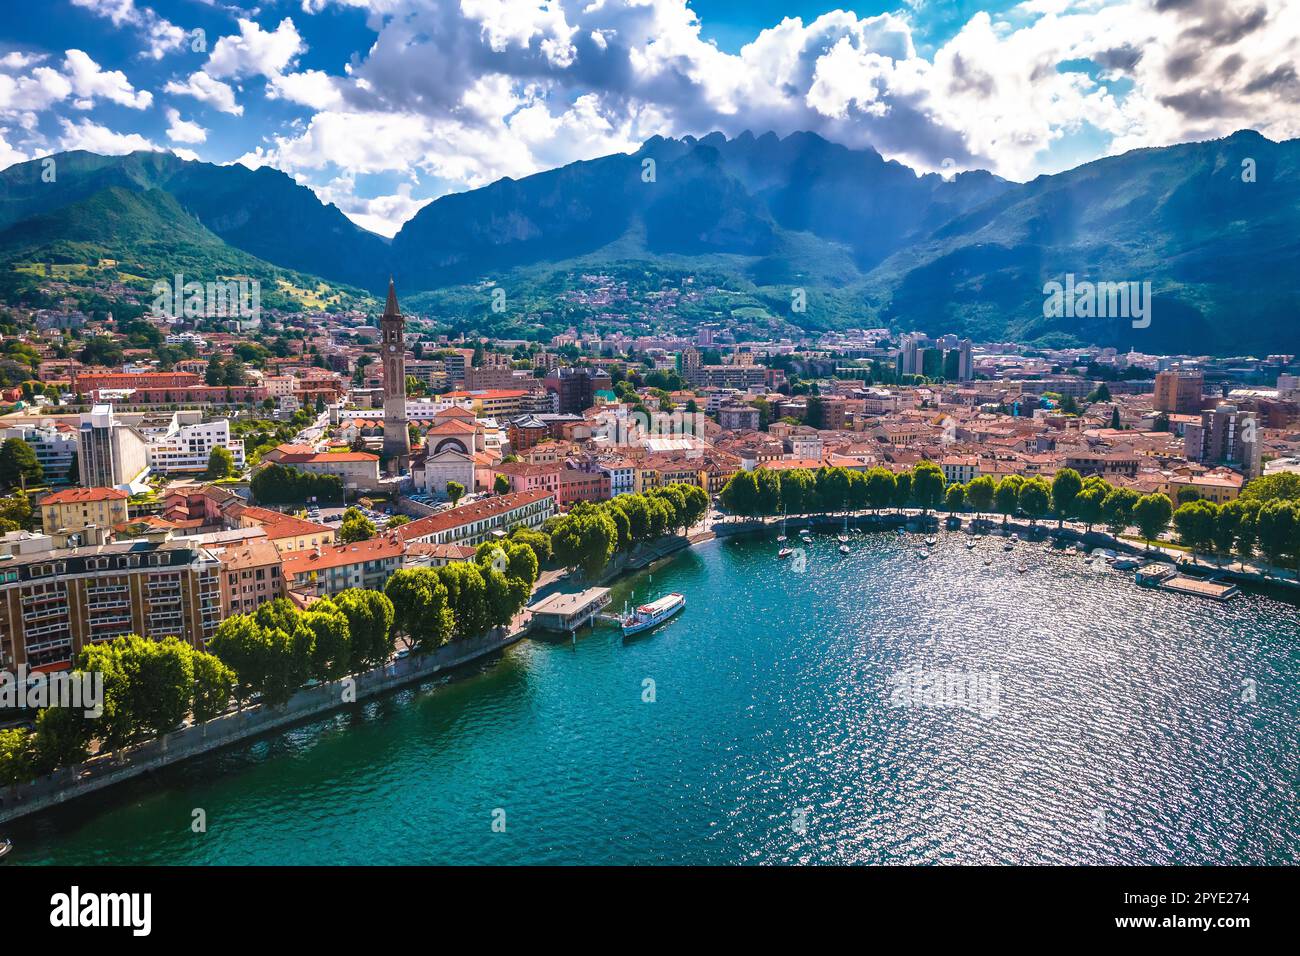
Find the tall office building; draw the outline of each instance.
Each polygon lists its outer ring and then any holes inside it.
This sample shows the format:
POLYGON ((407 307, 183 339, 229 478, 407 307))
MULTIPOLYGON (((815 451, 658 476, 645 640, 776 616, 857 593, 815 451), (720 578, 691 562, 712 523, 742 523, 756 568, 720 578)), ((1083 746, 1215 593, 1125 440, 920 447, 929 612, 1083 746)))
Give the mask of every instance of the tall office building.
POLYGON ((77 460, 80 484, 87 487, 122 487, 131 484, 148 466, 148 441, 138 430, 115 419, 112 404, 93 405, 91 412, 81 414, 77 440, 77 460))
POLYGON ((958 344, 958 380, 962 382, 970 381, 974 378, 973 365, 973 342, 968 338, 962 338, 958 344))
POLYGON ((1153 398, 1153 408, 1159 412, 1178 414, 1195 414, 1200 412, 1204 382, 1202 372, 1177 369, 1172 369, 1156 374, 1153 398))
POLYGON ((1206 464, 1223 465, 1237 469, 1248 479, 1261 475, 1261 441, 1258 433, 1261 426, 1256 413, 1239 410, 1237 406, 1225 404, 1201 413, 1201 422, 1187 424, 1184 434, 1184 453, 1188 459, 1206 464))

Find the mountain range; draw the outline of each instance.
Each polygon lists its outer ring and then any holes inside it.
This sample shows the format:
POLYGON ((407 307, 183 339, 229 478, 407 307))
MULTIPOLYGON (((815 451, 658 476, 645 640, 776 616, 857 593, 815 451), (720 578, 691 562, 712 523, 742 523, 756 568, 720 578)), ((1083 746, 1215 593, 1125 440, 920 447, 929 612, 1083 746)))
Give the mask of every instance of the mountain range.
POLYGON ((1230 354, 1300 351, 1300 139, 1276 143, 1250 130, 1223 139, 1132 151, 1019 185, 983 171, 922 175, 869 149, 848 149, 811 133, 653 138, 632 154, 614 154, 440 198, 425 205, 391 240, 368 232, 281 171, 185 161, 169 153, 138 152, 117 158, 76 151, 55 155, 56 180, 44 182, 42 159, 0 171, 0 264, 116 260, 134 276, 223 274, 283 269, 381 293, 391 271, 407 300, 439 308, 483 311, 481 296, 465 307, 466 292, 485 283, 564 285, 566 273, 614 268, 700 270, 763 303, 774 318, 810 329, 873 325, 1052 344, 1100 344, 1143 351, 1230 354), (1044 317, 1044 285, 1070 274, 1082 281, 1151 282, 1151 324, 1139 328, 1127 317, 1044 317), (807 312, 789 309, 795 287, 807 291, 807 312))

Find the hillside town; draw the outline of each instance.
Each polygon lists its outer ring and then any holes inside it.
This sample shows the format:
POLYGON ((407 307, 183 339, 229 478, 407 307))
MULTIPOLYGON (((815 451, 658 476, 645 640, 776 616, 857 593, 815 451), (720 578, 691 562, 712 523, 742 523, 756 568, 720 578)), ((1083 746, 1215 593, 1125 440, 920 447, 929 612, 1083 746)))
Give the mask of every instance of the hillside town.
POLYGON ((267 312, 253 325, 147 315, 125 322, 75 311, 11 311, 3 348, 8 386, 0 391, 0 482, 8 496, 0 523, 0 667, 69 668, 88 644, 125 635, 178 636, 202 649, 223 620, 283 597, 301 609, 350 587, 381 589, 395 570, 473 561, 476 547, 521 529, 539 529, 582 506, 677 485, 696 486, 719 508, 719 494, 737 472, 837 469, 904 473, 931 461, 951 485, 1012 476, 1050 481, 1065 468, 1140 495, 1163 494, 1174 504, 1231 502, 1256 477, 1300 470, 1300 366, 1290 354, 1248 358, 1150 355, 1105 348, 1055 350, 872 328, 756 340, 722 320, 685 334, 659 333, 600 332, 595 321, 542 341, 455 337, 419 317, 403 316, 391 283, 383 314, 267 312))

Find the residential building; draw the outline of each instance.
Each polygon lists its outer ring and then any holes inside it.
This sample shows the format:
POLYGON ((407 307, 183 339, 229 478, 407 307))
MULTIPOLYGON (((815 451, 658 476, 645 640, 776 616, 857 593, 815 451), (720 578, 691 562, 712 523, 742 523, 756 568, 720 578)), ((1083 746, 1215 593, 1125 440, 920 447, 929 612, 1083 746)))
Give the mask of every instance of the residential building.
POLYGON ((412 521, 397 528, 397 533, 404 541, 475 546, 487 540, 507 534, 517 527, 537 528, 556 513, 556 495, 551 491, 533 490, 491 497, 412 521))
POLYGON ((68 669, 84 647, 132 633, 153 639, 175 636, 199 648, 205 647, 223 616, 218 560, 209 552, 181 539, 162 541, 138 540, 15 557, 0 568, 0 668, 12 670, 21 665, 44 670, 68 669))
POLYGON ((1200 412, 1204 387, 1203 372, 1178 369, 1170 369, 1156 374, 1153 396, 1153 408, 1160 412, 1183 414, 1195 414, 1200 412))
POLYGON ((43 532, 71 541, 75 546, 105 543, 109 539, 113 526, 128 520, 128 494, 124 491, 109 487, 79 487, 60 490, 45 496, 39 503, 43 532))

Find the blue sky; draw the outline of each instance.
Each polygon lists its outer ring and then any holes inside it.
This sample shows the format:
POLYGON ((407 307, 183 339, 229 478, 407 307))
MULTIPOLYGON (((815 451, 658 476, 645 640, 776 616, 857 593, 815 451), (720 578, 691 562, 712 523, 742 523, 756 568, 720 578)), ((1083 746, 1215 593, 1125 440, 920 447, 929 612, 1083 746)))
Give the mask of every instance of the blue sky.
POLYGON ((1286 0, 880 0, 840 5, 804 0, 292 0, 49 0, 8 4, 0 33, 0 167, 71 147, 111 153, 152 147, 215 163, 267 164, 286 171, 366 227, 390 234, 432 197, 635 146, 652 135, 812 130, 854 148, 873 148, 916 169, 984 168, 1021 180, 1128 149, 1219 136, 1250 126, 1278 140, 1300 134, 1300 84, 1291 60, 1300 35, 1300 5, 1286 0))

